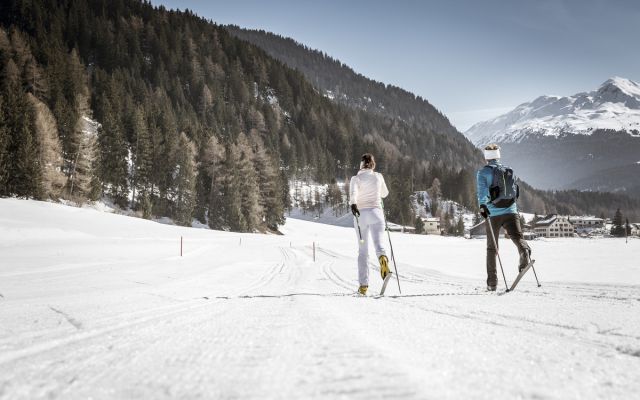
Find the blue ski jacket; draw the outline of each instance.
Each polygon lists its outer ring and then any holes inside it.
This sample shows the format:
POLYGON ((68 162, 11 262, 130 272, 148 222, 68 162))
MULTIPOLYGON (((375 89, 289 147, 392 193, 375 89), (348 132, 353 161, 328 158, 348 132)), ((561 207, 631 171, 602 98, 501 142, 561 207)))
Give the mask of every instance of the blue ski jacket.
MULTIPOLYGON (((514 202, 510 207, 502 208, 497 207, 490 202, 490 195, 489 188, 492 186, 493 174, 492 168, 487 168, 486 166, 477 171, 477 192, 478 204, 481 205, 486 204, 491 216, 497 216, 509 214, 517 214, 518 212, 516 203, 514 202)), ((494 165, 502 165, 496 160, 492 160, 488 163, 494 165)))

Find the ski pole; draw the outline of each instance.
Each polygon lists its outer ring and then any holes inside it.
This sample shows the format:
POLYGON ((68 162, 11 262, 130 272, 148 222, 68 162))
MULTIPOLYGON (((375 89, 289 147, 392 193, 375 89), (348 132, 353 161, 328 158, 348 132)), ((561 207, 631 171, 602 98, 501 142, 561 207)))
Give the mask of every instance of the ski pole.
POLYGON ((362 237, 361 231, 359 223, 359 219, 358 215, 355 215, 354 213, 354 215, 356 219, 358 231, 359 237, 359 243, 362 244, 364 243, 364 241, 362 237))
POLYGON ((541 284, 540 284, 538 279, 537 276, 535 269, 535 268, 532 264, 532 268, 537 284, 538 287, 541 287, 541 284))
POLYGON ((394 265, 394 269, 396 274, 396 278, 398 286, 399 292, 401 295, 401 291, 399 279, 399 275, 397 270, 397 266, 394 254, 392 243, 391 241, 390 230, 389 230, 384 209, 384 204, 382 199, 381 198, 381 203, 382 207, 384 220, 385 224, 385 229, 387 232, 389 241, 392 260, 394 265))
POLYGON ((499 262, 504 281, 506 289, 506 292, 509 292, 509 288, 507 284, 506 279, 503 268, 500 255, 499 256, 499 252, 496 239, 493 231, 491 223, 490 216, 487 216, 486 221, 488 224, 489 230, 494 246, 499 262))

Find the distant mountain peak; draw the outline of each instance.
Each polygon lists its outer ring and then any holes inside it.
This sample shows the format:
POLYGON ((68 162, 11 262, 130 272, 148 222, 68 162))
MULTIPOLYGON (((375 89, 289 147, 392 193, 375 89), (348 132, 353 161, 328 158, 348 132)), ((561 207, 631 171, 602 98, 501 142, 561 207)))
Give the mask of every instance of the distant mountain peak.
POLYGON ((599 88, 597 92, 602 94, 607 93, 622 93, 622 94, 636 99, 640 101, 640 85, 637 83, 629 79, 618 77, 617 76, 609 79, 602 84, 599 88))
POLYGON ((583 92, 570 96, 555 96, 543 95, 530 102, 521 104, 511 111, 493 119, 475 124, 464 133, 476 146, 491 142, 517 142, 532 136, 559 136, 575 134, 589 135, 595 131, 603 129, 628 132, 636 137, 640 128, 640 84, 629 79, 615 76, 608 79, 595 90, 588 92, 583 92))

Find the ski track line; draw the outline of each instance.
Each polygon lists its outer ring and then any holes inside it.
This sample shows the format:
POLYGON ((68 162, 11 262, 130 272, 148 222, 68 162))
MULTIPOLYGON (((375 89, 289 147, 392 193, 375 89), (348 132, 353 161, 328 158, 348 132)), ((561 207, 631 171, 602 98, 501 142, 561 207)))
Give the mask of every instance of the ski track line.
MULTIPOLYGON (((555 289, 556 294, 560 292, 575 297, 598 301, 601 299, 625 302, 629 301, 640 301, 640 296, 634 295, 640 292, 640 287, 636 286, 619 285, 593 285, 581 284, 569 285, 565 283, 555 282, 543 283, 542 288, 548 288, 555 289), (617 293, 621 292, 622 296, 607 294, 613 291, 617 293)), ((555 295, 555 293, 545 292, 545 295, 555 295)), ((561 297, 556 295, 557 298, 561 297)))
MULTIPOLYGON (((182 307, 190 301, 201 300, 202 297, 191 299, 179 299, 155 293, 144 293, 150 296, 158 297, 182 304, 161 305, 162 306, 118 314, 114 316, 105 316, 91 321, 92 326, 100 328, 101 325, 110 325, 122 321, 123 318, 127 319, 143 317, 151 313, 167 311, 169 312, 176 307, 182 307)), ((62 327, 48 328, 22 333, 20 339, 25 340, 42 337, 51 336, 46 340, 58 340, 61 336, 65 338, 68 334, 67 328, 62 327)), ((259 278, 244 290, 251 290, 252 287, 262 284, 265 276, 269 275, 268 270, 259 278)), ((15 344, 10 337, 5 338, 0 338, 0 344, 5 345, 15 344)), ((205 268, 194 271, 194 275, 211 272, 205 268)), ((79 329, 83 329, 83 324, 70 324, 79 329)), ((178 282, 193 278, 193 275, 188 277, 184 277, 178 282)), ((275 264, 274 268, 279 266, 281 264, 275 264)), ((153 288, 159 288, 154 283, 153 288)), ((133 281, 125 279, 126 281, 133 282, 133 281)), ((216 298, 212 296, 206 298, 216 298)), ((140 262, 134 262, 135 265, 140 262)))
MULTIPOLYGON (((457 310, 455 312, 423 307, 409 301, 401 301, 406 297, 428 297, 425 295, 401 295, 397 296, 387 296, 390 300, 404 305, 447 316, 464 319, 472 319, 483 323, 519 329, 523 329, 529 332, 540 334, 541 332, 526 326, 528 325, 541 326, 552 330, 553 332, 544 334, 555 337, 558 330, 562 331, 581 332, 583 328, 570 325, 566 325, 529 318, 496 313, 492 313, 485 311, 477 311, 473 314, 459 312, 460 307, 445 306, 451 309, 457 310), (473 315, 482 313, 483 317, 473 315), (491 318, 496 318, 502 321, 497 321, 491 318)), ((340 284, 338 281, 345 282, 335 270, 333 267, 333 262, 326 263, 325 273, 331 281, 339 286, 346 288, 346 286, 340 284), (331 278, 331 272, 337 279, 331 278)), ((619 343, 615 344, 606 341, 580 336, 580 340, 585 341, 594 345, 619 351, 619 343)), ((433 296, 461 295, 493 295, 490 293, 466 292, 448 292, 446 293, 434 293, 433 296)), ((636 340, 640 338, 635 336, 605 332, 600 332, 595 332, 602 337, 621 337, 636 340)), ((332 252, 331 257, 338 258, 337 253, 332 252)), ((442 286, 443 282, 432 282, 438 286, 442 286)), ((381 296, 369 296, 367 297, 381 298, 381 296)), ((458 284, 453 284, 457 287, 464 287, 458 284)))
MULTIPOLYGON (((584 329, 580 327, 559 324, 531 319, 523 317, 511 316, 483 311, 476 311, 473 313, 458 312, 455 307, 449 305, 445 306, 456 311, 431 308, 409 301, 402 301, 401 299, 388 296, 386 300, 409 307, 436 314, 464 320, 471 320, 482 323, 507 328, 523 330, 536 335, 541 336, 551 337, 555 339, 559 337, 563 340, 574 343, 578 340, 584 343, 593 345, 608 350, 613 350, 626 355, 630 354, 620 349, 620 344, 608 342, 584 336, 567 335, 563 332, 582 333, 584 329), (545 330, 539 329, 535 329, 534 326, 549 328, 545 330), (494 320, 488 317, 496 317, 501 320, 494 320), (477 316, 474 314, 482 314, 482 316, 477 316), (558 336, 558 332, 564 333, 558 336)), ((609 334, 606 332, 595 332, 595 334, 600 335, 605 338, 607 337, 618 336, 609 334)), ((385 296, 376 298, 384 300, 385 296)), ((629 336, 629 338, 638 339, 635 337, 629 336)))
MULTIPOLYGON (((157 348, 158 332, 164 329, 171 329, 169 337, 173 338, 184 335, 184 331, 193 331, 192 325, 207 323, 213 318, 219 319, 222 315, 234 311, 227 307, 213 307, 214 304, 221 304, 221 301, 215 303, 207 302, 201 307, 195 307, 187 313, 178 313, 175 319, 171 319, 169 324, 164 324, 162 319, 154 319, 142 324, 137 324, 131 328, 135 328, 126 334, 121 334, 109 343, 109 348, 117 348, 120 353, 130 355, 126 362, 134 364, 151 352, 160 352, 157 348), (158 323, 163 326, 157 327, 158 323)), ((107 383, 122 380, 122 357, 116 354, 113 360, 116 371, 109 368, 103 368, 90 375, 87 382, 83 382, 83 388, 102 387, 97 383, 106 378, 107 383)), ((95 363, 104 363, 103 354, 86 346, 75 352, 89 353, 78 358, 78 364, 69 366, 73 371, 57 370, 55 372, 63 375, 69 372, 81 370, 85 367, 89 369, 94 368, 95 363)), ((61 395, 71 396, 77 394, 77 390, 72 387, 72 382, 65 387, 59 388, 61 395)), ((173 360, 183 357, 183 354, 166 352, 166 356, 173 360)), ((141 371, 142 381, 138 383, 145 384, 144 379, 149 376, 150 371, 141 371)), ((204 347, 203 353, 212 349, 204 347)), ((123 398, 130 397, 141 397, 128 395, 123 398)), ((144 399, 149 395, 145 393, 144 399)), ((193 353, 187 356, 192 357, 193 353)), ((157 382, 158 378, 153 379, 157 382)))
POLYGON ((246 294, 260 289, 268 285, 275 280, 278 275, 282 272, 285 266, 285 262, 282 261, 275 264, 259 277, 253 284, 248 287, 243 289, 235 294, 236 296, 241 297, 246 294))
MULTIPOLYGON (((0 365, 23 358, 52 350, 62 346, 98 337, 114 332, 126 329, 157 320, 179 315, 189 311, 193 311, 199 308, 210 306, 210 302, 194 304, 196 302, 190 302, 191 304, 179 308, 175 310, 160 314, 141 317, 135 320, 126 322, 119 323, 107 328, 101 328, 83 331, 79 331, 63 338, 49 340, 29 346, 19 350, 10 351, 0 355, 0 365)), ((119 316, 111 319, 121 319, 119 316)))
MULTIPOLYGON (((426 272, 418 272, 408 271, 408 269, 421 269, 412 264, 397 263, 400 268, 398 272, 401 282, 424 283, 438 282, 447 285, 457 287, 462 287, 461 284, 452 281, 460 280, 467 281, 473 281, 470 279, 447 275, 437 271, 430 270, 426 272)), ((317 249, 321 252, 333 258, 347 260, 353 260, 354 264, 356 262, 356 258, 347 256, 338 252, 318 247, 317 249)), ((379 272, 380 266, 374 262, 369 262, 369 265, 372 270, 379 272)), ((392 259, 389 263, 393 263, 392 259)))
MULTIPOLYGON (((64 343, 48 350, 56 354, 44 356, 45 351, 32 354, 33 359, 24 360, 22 365, 14 366, 21 369, 10 378, 16 381, 12 389, 9 381, 0 382, 0 399, 3 384, 15 393, 20 393, 24 398, 147 398, 148 394, 144 396, 121 395, 116 397, 111 389, 116 382, 123 379, 122 367, 139 361, 141 355, 149 354, 150 348, 158 354, 163 353, 174 358, 180 354, 156 349, 158 340, 166 339, 164 329, 171 328, 172 332, 184 335, 184 330, 191 330, 190 324, 219 318, 223 314, 232 311, 227 307, 212 307, 217 303, 205 302, 187 310, 179 310, 171 315, 157 316, 131 324, 122 329, 109 329, 105 338, 100 335, 91 335, 81 339, 88 342, 78 347, 80 340, 64 343), (48 366, 46 375, 32 367, 39 365, 48 366), (109 374, 116 378, 107 380, 100 385, 94 384, 109 374), (82 386, 73 385, 78 378, 82 379, 82 386), (78 392, 83 392, 82 396, 78 397, 78 392), (118 370, 113 376, 114 368, 118 370), (97 394, 93 388, 99 389, 97 394), (29 390, 25 396, 25 389, 29 390), (165 320, 168 316, 173 318, 165 320)), ((146 369, 134 372, 144 380, 136 383, 143 385, 150 382, 144 381, 150 372, 146 369)), ((163 380, 156 376, 153 384, 163 380)), ((165 392, 165 397, 174 397, 165 392)), ((149 365, 150 369, 155 371, 154 366, 149 365)), ((174 378, 173 383, 178 383, 174 378)))
MULTIPOLYGON (((340 287, 353 291, 352 286, 357 284, 348 281, 342 277, 337 272, 333 267, 335 263, 332 261, 328 261, 323 267, 326 276, 335 284, 340 287)), ((431 283, 436 283, 442 285, 454 286, 456 288, 462 289, 466 286, 458 283, 445 283, 436 281, 429 275, 423 275, 425 280, 417 280, 407 279, 407 275, 400 274, 401 283, 409 283, 417 285, 428 281, 431 283)), ((462 291, 454 292, 447 291, 449 292, 443 292, 431 293, 427 296, 439 296, 462 295, 489 295, 489 293, 467 292, 462 291)), ((340 258, 346 259, 347 257, 343 256, 336 252, 328 251, 322 249, 320 250, 335 259, 340 258)), ((370 269, 374 272, 379 272, 380 268, 377 264, 369 262, 370 269)), ((426 297, 426 295, 412 295, 415 297, 426 297)), ((413 296, 411 295, 401 295, 397 297, 413 296)), ((368 296, 371 297, 380 297, 378 296, 368 296)), ((457 278, 451 277, 452 280, 457 278)))
POLYGON ((233 297, 241 298, 248 297, 251 293, 267 287, 272 284, 275 280, 280 278, 285 274, 285 282, 290 282, 295 279, 293 275, 295 273, 293 268, 290 267, 291 260, 295 258, 295 254, 292 255, 291 250, 281 246, 278 249, 282 256, 282 260, 271 266, 250 285, 229 296, 205 296, 206 299, 229 299, 233 297))
POLYGON ((82 323, 78 321, 63 311, 57 309, 53 307, 49 306, 49 309, 63 316, 67 321, 69 323, 75 328, 78 330, 82 330, 82 323))
MULTIPOLYGON (((285 383, 285 387, 279 389, 291 396, 298 395, 305 397, 299 393, 296 385, 291 386, 293 382, 302 380, 315 379, 308 376, 310 375, 299 372, 292 372, 288 370, 288 365, 292 365, 300 361, 301 356, 309 361, 306 363, 300 363, 302 369, 306 365, 311 365, 318 360, 311 355, 300 355, 298 347, 293 348, 287 344, 288 342, 283 343, 271 340, 279 336, 280 332, 276 330, 268 330, 266 336, 261 338, 258 344, 263 341, 270 344, 254 348, 251 340, 247 345, 252 349, 235 357, 241 365, 246 362, 250 364, 242 368, 246 373, 245 379, 249 378, 259 387, 266 386, 265 380, 270 380, 269 376, 273 375, 277 376, 282 373, 295 374, 299 379, 290 379, 285 383), (266 376, 258 375, 251 379, 253 369, 250 365, 255 364, 255 358, 272 366, 266 370, 276 370, 266 376), (283 362, 283 358, 292 360, 290 362, 283 362), (260 354, 268 349, 264 356, 260 354), (246 361, 240 361, 244 359, 248 357, 246 361)), ((363 385, 360 381, 363 376, 357 372, 353 379, 345 378, 334 382, 337 386, 333 384, 325 387, 320 391, 323 396, 343 396, 349 394, 355 395, 364 391, 369 394, 376 394, 385 393, 386 397, 393 398, 397 396, 396 389, 390 387, 386 384, 374 385, 371 388, 370 381, 363 385), (354 388, 353 383, 359 383, 359 387, 354 388)), ((336 346, 328 342, 325 348, 334 353, 329 359, 333 357, 338 357, 341 359, 362 359, 362 363, 363 368, 369 361, 361 356, 379 353, 372 350, 369 352, 361 351, 352 351, 357 348, 356 343, 361 343, 361 340, 352 339, 352 344, 346 347, 343 345, 338 349, 332 349, 336 346)), ((292 280, 297 280, 300 275, 304 275, 308 277, 317 274, 318 269, 306 269, 297 264, 295 254, 287 254, 286 258, 287 270, 293 262, 300 274, 289 274, 287 280, 283 284, 287 285, 292 280)), ((256 306, 263 307, 267 310, 271 310, 277 315, 283 314, 273 321, 271 317, 267 318, 276 326, 291 323, 281 319, 288 316, 288 312, 283 313, 284 310, 289 310, 285 303, 278 303, 282 305, 275 307, 271 307, 256 303, 256 306)), ((312 328, 306 325, 300 329, 306 330, 310 341, 318 340, 318 335, 319 329, 324 323, 324 319, 311 318, 318 327, 312 328)), ((307 312, 322 308, 314 305, 303 309, 295 308, 295 314, 299 316, 293 320, 301 320, 309 321, 309 316, 307 312)), ((67 387, 62 389, 62 393, 73 393, 73 387, 67 387)), ((312 366, 309 370, 309 373, 317 375, 318 371, 316 367, 312 366)), ((92 382, 103 380, 102 376, 92 376, 92 382)), ((201 316, 192 321, 197 325, 201 323, 209 323, 205 321, 199 322, 201 316)), ((331 371, 327 371, 326 376, 326 381, 329 382, 332 375, 331 371)), ((305 393, 313 397, 317 397, 318 392, 314 389, 312 393, 305 393), (315 393, 315 395, 310 394, 315 393)), ((235 393, 222 392, 220 396, 229 396, 235 393)), ((332 339, 321 335, 319 336, 326 342, 332 339)), ((316 353, 316 357, 322 354, 327 358, 326 352, 316 353)), ((246 381, 239 380, 237 384, 241 385, 246 384, 246 381)), ((129 361, 135 364, 140 357, 129 361)), ((312 302, 306 302, 310 305, 320 300, 316 300, 312 302)), ((224 355, 223 359, 229 358, 229 355, 224 355)), ((222 338, 223 342, 230 339, 226 338, 222 338)), ((233 365, 226 365, 232 369, 233 365)), ((410 394, 410 392, 402 392, 405 394, 410 394)), ((143 353, 151 351, 147 349, 143 353)), ((177 394, 173 389, 172 393, 177 394)), ((246 396, 252 398, 255 396, 246 396)), ((283 397, 288 397, 284 394, 283 397)))
POLYGON ((347 282, 341 279, 335 272, 331 267, 334 262, 332 261, 327 261, 322 264, 322 270, 324 274, 329 281, 335 285, 343 289, 349 290, 352 294, 355 292, 354 288, 347 282))
MULTIPOLYGON (((639 288, 633 285, 599 284, 585 284, 579 283, 573 284, 565 282, 543 282, 542 289, 549 288, 555 288, 567 293, 576 292, 574 296, 601 303, 600 299, 604 299, 617 301, 625 303, 629 300, 640 302, 640 296, 634 296, 633 294, 638 293, 639 288), (611 291, 623 291, 623 296, 614 296, 605 294, 611 291)), ((428 283, 426 284, 435 283, 442 285, 451 286, 461 290, 469 286, 477 286, 474 279, 449 275, 443 273, 435 270, 422 273, 423 268, 410 264, 404 264, 398 264, 402 272, 398 271, 401 282, 421 284, 428 283), (422 272, 415 272, 409 269, 418 269, 422 272)), ((532 296, 550 296, 550 291, 531 290, 525 286, 518 289, 518 293, 525 293, 532 296)), ((351 259, 356 259, 335 251, 319 248, 322 253, 334 258, 351 259)), ((446 292, 437 295, 470 294, 484 295, 484 293, 466 293, 446 292)), ((379 270, 379 266, 373 263, 370 263, 371 270, 379 270)), ((556 298, 562 299, 562 296, 556 296, 556 298)))
MULTIPOLYGON (((70 324, 77 329, 76 333, 69 335, 66 330, 58 328, 41 330, 21 337, 25 339, 53 334, 54 338, 49 338, 44 341, 16 350, 10 351, 0 355, 0 365, 26 357, 51 350, 61 346, 101 336, 106 334, 140 325, 152 321, 170 317, 211 305, 211 302, 197 304, 202 298, 187 300, 179 300, 180 304, 174 304, 101 318, 94 321, 98 326, 84 331, 82 325, 62 311, 48 307, 53 311, 64 316, 70 324), (133 319, 126 322, 118 322, 124 318, 133 319), (161 314, 155 314, 158 310, 161 314), (108 327, 100 327, 101 324, 108 327)), ((255 290, 270 283, 275 277, 275 271, 282 268, 282 263, 276 263, 251 285, 239 293, 255 290), (271 277, 265 281, 264 276, 271 277)), ((2 341, 6 344, 10 343, 7 339, 2 341)), ((206 300, 216 300, 214 296, 206 300)))

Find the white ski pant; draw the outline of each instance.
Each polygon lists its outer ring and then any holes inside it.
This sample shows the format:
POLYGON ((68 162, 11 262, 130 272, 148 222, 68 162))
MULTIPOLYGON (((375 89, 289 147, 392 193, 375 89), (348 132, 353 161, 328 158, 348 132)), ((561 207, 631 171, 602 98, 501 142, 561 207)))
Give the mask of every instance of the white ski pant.
POLYGON ((383 239, 384 235, 384 217, 382 209, 378 208, 367 208, 359 210, 361 215, 357 220, 354 216, 354 225, 359 246, 358 259, 358 276, 360 285, 364 286, 368 286, 369 278, 369 271, 368 267, 369 257, 369 248, 370 238, 373 242, 374 248, 376 255, 376 260, 382 255, 386 255, 383 239), (360 242, 360 233, 361 232, 363 242, 360 242), (360 228, 360 232, 358 231, 358 221, 360 228))

